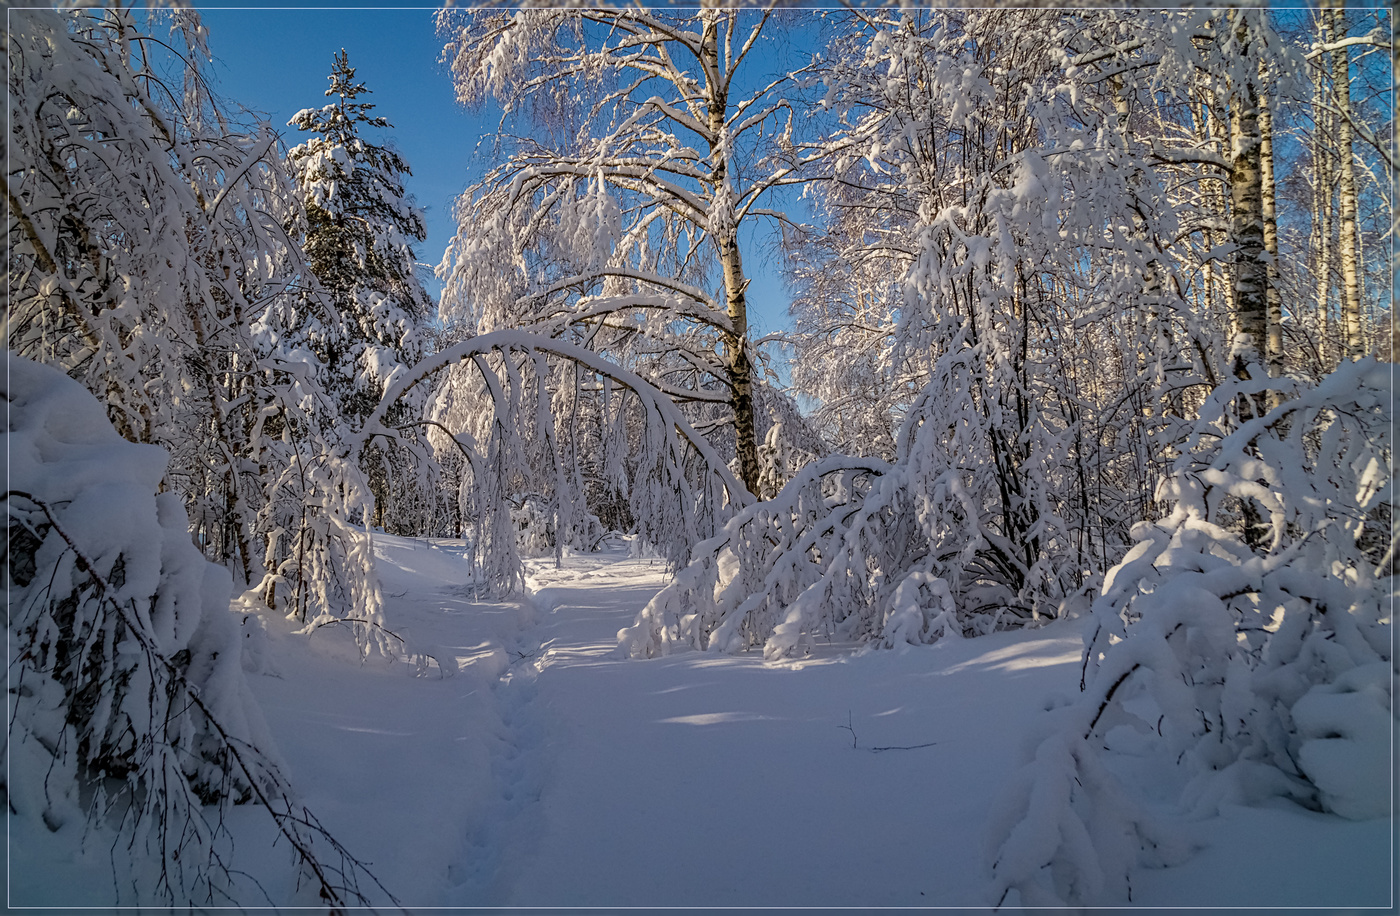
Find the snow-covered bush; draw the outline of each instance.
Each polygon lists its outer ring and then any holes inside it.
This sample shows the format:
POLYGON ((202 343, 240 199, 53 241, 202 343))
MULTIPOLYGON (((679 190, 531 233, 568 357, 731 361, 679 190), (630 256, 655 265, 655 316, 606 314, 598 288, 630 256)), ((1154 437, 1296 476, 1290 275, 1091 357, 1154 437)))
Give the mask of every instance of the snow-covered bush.
MULTIPOLYGON (((733 653, 760 646, 770 659, 798 652, 814 638, 853 640, 889 646, 926 643, 945 636, 974 636, 1039 620, 1038 612, 1009 603, 1004 586, 966 575, 959 558, 985 545, 974 537, 961 553, 944 540, 945 518, 937 513, 920 513, 907 454, 892 463, 834 455, 807 465, 771 500, 757 503, 738 512, 715 537, 696 545, 691 563, 643 609, 634 625, 619 632, 619 645, 626 654, 651 658, 676 646, 733 653)), ((949 488, 957 499, 956 480, 949 488)))
POLYGON ((1283 795, 1307 807, 1352 818, 1384 817, 1391 807, 1392 671, 1390 604, 1394 596, 1397 531, 1393 512, 1392 391, 1389 367, 1367 360, 1348 363, 1310 389, 1256 377, 1223 385, 1212 394, 1158 498, 1171 508, 1164 520, 1138 524, 1134 549, 1106 576, 1086 649, 1081 698, 1056 714, 1060 723, 1026 767, 993 830, 995 894, 1018 888, 1022 902, 1093 902, 1122 883, 1137 851, 1161 847, 1150 820, 1119 801, 1132 770, 1112 776, 1106 763, 1121 763, 1125 755, 1159 763, 1152 782, 1174 786, 1184 812, 1207 817, 1221 805, 1283 795), (1283 402, 1265 413, 1271 394, 1283 402))
POLYGON ((1003 589, 988 592, 957 577, 950 563, 959 552, 939 556, 914 506, 906 465, 833 455, 808 465, 773 499, 750 506, 731 519, 719 535, 696 546, 692 562, 644 608, 634 625, 619 632, 620 645, 627 654, 650 657, 680 646, 733 653, 760 646, 769 658, 798 652, 814 638, 855 640, 887 645, 931 642, 943 636, 971 636, 1040 619, 1036 613, 1001 601, 1003 589))
POLYGON ((740 511, 717 537, 696 546, 692 563, 641 612, 635 625, 618 633, 621 647, 631 655, 652 656, 680 644, 703 650, 733 652, 761 646, 770 658, 799 651, 811 638, 846 639, 886 645, 929 643, 945 635, 974 636, 1058 616, 1074 589, 1061 569, 1074 554, 1052 505, 1058 468, 1054 435, 1037 419, 1023 437, 1011 437, 986 423, 986 405, 972 378, 987 353, 960 330, 931 381, 919 392, 896 434, 894 461, 833 456, 806 464, 773 498, 740 511))
POLYGON ((863 544, 846 545, 848 533, 857 537, 862 525, 842 524, 854 514, 876 526, 880 500, 872 497, 889 467, 879 460, 863 461, 835 456, 808 465, 772 500, 756 503, 737 513, 716 536, 696 545, 691 562, 643 609, 634 625, 619 632, 620 647, 628 654, 647 657, 666 653, 674 646, 716 651, 736 651, 771 643, 777 655, 798 644, 804 615, 832 626, 850 620, 854 606, 870 603, 863 577, 845 577, 843 560, 863 544))
POLYGON ((331 903, 364 901, 354 886, 357 864, 345 857, 336 866, 321 861, 309 846, 314 836, 333 855, 344 852, 291 799, 272 741, 245 679, 241 662, 244 635, 229 608, 232 580, 228 570, 207 561, 190 539, 188 518, 177 493, 159 490, 170 458, 161 448, 124 441, 109 423, 102 405, 62 372, 7 354, 8 378, 0 379, 8 417, 2 446, 9 459, 6 491, 9 715, 3 795, 21 830, 46 828, 80 842, 90 830, 110 843, 118 902, 151 905, 225 905, 240 891, 230 869, 231 840, 223 824, 225 806, 252 801, 265 805, 311 880, 331 903))
POLYGON ((17 687, 15 762, 10 790, 11 805, 23 815, 39 816, 55 830, 77 813, 76 779, 81 769, 123 778, 139 770, 152 750, 141 739, 160 727, 166 731, 155 748, 169 748, 181 773, 197 796, 211 801, 228 794, 245 799, 251 788, 224 771, 223 753, 201 709, 170 707, 167 686, 183 678, 223 720, 242 723, 237 739, 271 748, 240 671, 241 635, 227 610, 232 580, 226 571, 205 561, 190 541, 187 516, 174 493, 156 494, 168 459, 158 448, 127 443, 115 433, 95 401, 76 383, 54 370, 12 357, 6 394, 10 415, 6 438, 10 477, 5 497, 9 530, 10 627, 16 653, 11 662, 11 683, 17 687), (45 793, 43 770, 54 760, 63 762, 75 780, 62 791, 45 793))

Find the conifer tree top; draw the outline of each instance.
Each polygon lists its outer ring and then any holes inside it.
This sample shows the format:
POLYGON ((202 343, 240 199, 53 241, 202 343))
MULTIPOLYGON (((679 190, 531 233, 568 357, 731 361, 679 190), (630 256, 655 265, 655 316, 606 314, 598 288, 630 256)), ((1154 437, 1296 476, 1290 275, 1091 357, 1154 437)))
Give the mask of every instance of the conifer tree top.
POLYGON ((335 57, 332 71, 329 77, 330 86, 325 92, 326 97, 338 97, 339 102, 316 109, 302 109, 293 116, 288 124, 301 130, 318 132, 334 142, 345 143, 358 135, 358 124, 379 128, 389 128, 393 126, 383 116, 372 116, 368 113, 375 107, 372 103, 354 101, 360 96, 371 93, 364 83, 355 81, 355 69, 349 65, 347 52, 342 49, 335 57))
MULTIPOLYGON (((401 176, 413 174, 407 162, 390 147, 367 140, 359 134, 363 127, 393 128, 385 117, 370 114, 375 105, 355 99, 372 91, 355 78, 355 68, 351 67, 345 49, 336 54, 325 95, 338 100, 319 109, 305 108, 294 115, 288 125, 317 135, 287 152, 307 206, 325 211, 332 219, 351 214, 361 218, 371 217, 376 225, 393 237, 392 244, 403 245, 426 238, 426 227, 421 214, 406 193, 401 176)), ((377 231, 366 225, 364 231, 377 231)))

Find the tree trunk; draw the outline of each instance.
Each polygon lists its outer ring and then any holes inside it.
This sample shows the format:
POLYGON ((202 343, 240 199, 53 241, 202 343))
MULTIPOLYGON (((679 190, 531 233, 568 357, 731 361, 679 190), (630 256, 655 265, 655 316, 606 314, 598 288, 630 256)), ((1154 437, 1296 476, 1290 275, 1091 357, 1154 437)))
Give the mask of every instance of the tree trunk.
POLYGON ((1269 377, 1278 378, 1284 374, 1281 298, 1278 286, 1278 233, 1276 213, 1276 196, 1272 136, 1273 131, 1271 106, 1262 78, 1259 109, 1261 196, 1264 244, 1267 256, 1266 322, 1267 331, 1266 363, 1269 377))
MULTIPOLYGON (((1364 354, 1361 308, 1361 280, 1359 274, 1357 213, 1358 208, 1355 176, 1349 83, 1349 59, 1346 47, 1331 50, 1335 105, 1337 109, 1337 135, 1339 176, 1340 264, 1343 276, 1343 299, 1342 316, 1347 356, 1354 359, 1364 354)), ((1345 13, 1338 0, 1329 0, 1332 7, 1332 39, 1339 42, 1346 37, 1345 13)))
POLYGON ((734 420, 736 456, 739 464, 739 477, 751 493, 758 494, 760 474, 752 384, 752 365, 748 350, 746 292, 748 281, 744 274, 737 236, 733 194, 728 175, 728 151, 726 139, 727 87, 720 77, 721 67, 718 45, 719 11, 706 9, 702 36, 700 62, 711 92, 708 102, 710 156, 713 161, 713 199, 709 230, 717 247, 723 274, 726 308, 731 331, 724 335, 725 361, 734 420))
POLYGON ((744 276, 737 240, 731 232, 729 237, 719 240, 720 254, 724 274, 727 312, 734 332, 725 341, 726 363, 731 389, 731 404, 734 414, 737 458, 740 466, 739 476, 751 493, 758 493, 760 471, 757 451, 756 424, 752 385, 752 365, 748 351, 745 289, 749 283, 744 276))
MULTIPOLYGON (((1205 314, 1213 318, 1224 311, 1233 320, 1235 305, 1230 269, 1220 261, 1206 263, 1204 271, 1204 296, 1205 314), (1219 264, 1219 270, 1215 269, 1211 264, 1219 264)), ((1223 148, 1229 147, 1229 126, 1216 115, 1217 99, 1214 93, 1207 93, 1201 102, 1206 107, 1205 136, 1223 148)), ((1228 199, 1228 187, 1230 175, 1225 174, 1220 181, 1211 181, 1203 191, 1213 211, 1222 215, 1229 212, 1228 199)), ((1208 250, 1225 245, 1230 239, 1229 227, 1207 227, 1204 234, 1208 250)))
MULTIPOLYGON (((1332 238, 1332 172, 1326 138, 1330 133, 1330 117, 1326 110, 1325 74, 1320 63, 1314 73, 1314 99, 1315 121, 1313 138, 1313 248, 1315 252, 1314 273, 1316 281, 1315 302, 1318 326, 1318 354, 1322 371, 1332 368, 1330 339, 1331 329, 1330 313, 1332 238)), ((1330 42, 1330 14, 1323 9, 1318 15, 1318 41, 1324 45, 1330 42)))
MULTIPOLYGON (((1249 378, 1248 365, 1261 359, 1266 338, 1268 277, 1265 258, 1260 126, 1255 80, 1247 76, 1244 85, 1231 87, 1231 237, 1236 247, 1233 258, 1234 322, 1234 340, 1232 344, 1233 371, 1238 378, 1249 378)), ((1243 55, 1249 55, 1254 35, 1249 20, 1258 13, 1242 12, 1235 33, 1243 55)))

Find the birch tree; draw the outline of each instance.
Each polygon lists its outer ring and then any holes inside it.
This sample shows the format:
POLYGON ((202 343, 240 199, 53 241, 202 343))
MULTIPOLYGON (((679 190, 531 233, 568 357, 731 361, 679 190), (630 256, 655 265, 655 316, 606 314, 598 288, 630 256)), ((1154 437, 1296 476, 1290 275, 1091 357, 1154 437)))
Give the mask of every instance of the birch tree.
POLYGON ((1357 190, 1353 144, 1354 118, 1351 101, 1351 81, 1349 55, 1345 40, 1347 32, 1345 7, 1336 2, 1325 4, 1331 15, 1330 30, 1334 43, 1329 52, 1332 70, 1333 100, 1337 113, 1335 124, 1339 186, 1338 192, 1339 256, 1342 275, 1342 318, 1346 355, 1356 359, 1364 353, 1361 301, 1362 297, 1358 251, 1357 190))
MULTIPOLYGON (((1268 373, 1272 377, 1279 377, 1284 373, 1283 313, 1280 289, 1278 222, 1277 215, 1277 194, 1275 174, 1273 110, 1276 106, 1269 98, 1266 82, 1265 95, 1261 98, 1259 111, 1261 187, 1261 213, 1264 247, 1267 258, 1266 317, 1267 338, 1265 352, 1268 373)), ((1265 75, 1261 69, 1261 79, 1265 75)))
MULTIPOLYGON (((1313 101, 1315 113, 1312 139, 1313 221, 1314 257, 1313 268, 1316 281, 1315 306, 1319 329, 1320 360, 1325 363, 1330 359, 1329 328, 1331 323, 1332 235, 1332 175, 1330 147, 1327 137, 1332 120, 1324 104, 1326 77, 1320 65, 1313 69, 1313 101)), ((1330 42, 1331 14, 1324 9, 1316 17, 1318 43, 1324 47, 1330 42)))
POLYGON ((1268 296, 1269 274, 1265 238, 1262 153, 1263 143, 1260 130, 1259 46, 1263 40, 1259 11, 1235 10, 1228 21, 1219 21, 1218 27, 1231 33, 1221 55, 1228 64, 1224 75, 1228 91, 1229 131, 1230 242, 1232 246, 1233 340, 1231 346, 1231 371, 1239 378, 1249 377, 1250 365, 1264 362, 1268 335, 1268 296))
POLYGON ((742 481, 757 491, 761 476, 755 419, 755 365, 742 237, 758 220, 785 221, 783 213, 769 205, 770 191, 798 180, 791 140, 798 118, 781 91, 792 80, 771 64, 771 33, 779 17, 773 12, 707 8, 694 12, 525 9, 439 15, 458 100, 473 106, 493 99, 506 111, 500 143, 508 158, 458 202, 459 231, 443 262, 445 317, 481 330, 510 326, 529 327, 584 343, 644 372, 662 390, 682 403, 722 406, 742 481))

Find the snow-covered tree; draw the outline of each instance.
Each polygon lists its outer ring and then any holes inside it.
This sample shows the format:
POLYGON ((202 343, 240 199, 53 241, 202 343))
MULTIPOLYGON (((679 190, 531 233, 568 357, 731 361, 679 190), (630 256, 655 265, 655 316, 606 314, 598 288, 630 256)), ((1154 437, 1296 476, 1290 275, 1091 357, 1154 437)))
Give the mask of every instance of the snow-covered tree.
POLYGON ((1257 104, 1263 73, 1295 72, 1301 57, 1285 55, 1257 12, 1095 13, 1015 10, 851 13, 816 69, 842 129, 826 143, 825 179, 816 189, 829 231, 795 236, 800 295, 796 311, 800 391, 815 399, 835 398, 821 422, 861 429, 840 412, 863 409, 863 428, 893 430, 887 458, 835 459, 813 465, 772 501, 740 512, 621 638, 634 653, 653 654, 675 644, 731 651, 759 645, 779 656, 822 634, 897 643, 1032 621, 1082 605, 1132 545, 1131 526, 1159 512, 1155 486, 1189 435, 1191 416, 1228 374, 1263 377, 1267 285, 1257 104), (1224 128, 1235 111, 1233 154, 1224 128))
MULTIPOLYGON (((846 410, 860 390, 879 390, 869 423, 888 424, 902 416, 892 455, 930 543, 918 570, 946 579, 960 602, 1032 619, 1089 583, 1127 548, 1128 519, 1145 517, 1151 498, 1153 429, 1144 419, 1164 408, 1164 392, 1191 383, 1180 312, 1181 277, 1166 250, 1177 233, 1177 215, 1133 111, 1140 90, 1125 82, 1115 54, 1137 25, 1121 18, 1049 11, 942 11, 899 14, 851 14, 847 30, 819 65, 827 91, 825 103, 843 118, 819 195, 839 230, 822 240, 828 251, 803 270, 810 278, 799 307, 799 362, 843 351, 847 361, 824 359, 812 373, 826 388, 803 391, 814 397, 844 390, 846 410), (831 308, 830 276, 852 279, 854 303, 831 308)), ((887 599, 897 590, 895 571, 882 566, 887 599)))
POLYGON ((1295 348, 1327 368, 1343 355, 1391 353, 1386 325, 1393 325, 1388 276, 1391 260, 1384 239, 1394 231, 1394 172, 1399 159, 1388 124, 1394 119, 1393 52, 1389 11, 1356 9, 1349 12, 1333 4, 1324 4, 1294 25, 1296 40, 1307 45, 1307 88, 1298 87, 1289 100, 1307 144, 1306 183, 1311 200, 1300 214, 1309 222, 1309 238, 1297 259, 1282 258, 1281 267, 1296 275, 1300 293, 1314 299, 1315 310, 1299 313, 1295 326, 1284 328, 1295 348))
POLYGON ((9 171, 4 175, 10 276, 7 342, 20 355, 61 368, 103 400, 114 425, 126 439, 164 446, 172 456, 166 482, 183 496, 197 541, 208 557, 232 569, 241 588, 257 587, 275 607, 374 617, 378 600, 364 536, 347 526, 365 496, 356 471, 333 441, 339 408, 326 392, 327 375, 312 346, 317 331, 340 323, 325 297, 308 294, 308 275, 299 250, 284 228, 298 219, 294 188, 281 164, 271 129, 242 134, 228 121, 203 89, 204 29, 192 10, 169 13, 170 35, 157 36, 154 21, 129 9, 15 12, 8 34, 11 120, 9 171))
POLYGON ((781 15, 771 10, 706 9, 696 11, 524 9, 441 14, 439 21, 459 100, 474 106, 493 98, 506 112, 498 147, 507 158, 458 201, 459 230, 443 262, 444 316, 471 333, 518 326, 577 342, 639 372, 681 405, 698 405, 715 429, 729 428, 715 440, 736 457, 740 478, 753 491, 760 489, 759 435, 764 424, 756 417, 756 355, 749 327, 748 285, 740 240, 761 220, 785 221, 770 200, 773 190, 796 180, 799 158, 791 140, 803 121, 782 91, 794 82, 770 54, 781 15))
MULTIPOLYGON (((339 324, 322 328, 316 343, 317 354, 325 364, 341 422, 354 425, 369 414, 394 375, 425 355, 426 325, 435 308, 417 277, 413 244, 427 237, 423 216, 404 190, 404 178, 412 173, 406 161, 389 147, 371 142, 365 131, 391 127, 385 118, 371 114, 375 106, 359 99, 369 93, 342 49, 335 59, 326 95, 336 101, 318 109, 301 109, 288 123, 315 136, 288 151, 287 158, 306 212, 301 242, 307 263, 336 308, 339 324)), ((387 456, 374 447, 361 460, 375 496, 377 524, 388 523, 401 533, 418 533, 424 522, 419 513, 391 511, 415 506, 403 498, 414 489, 436 489, 431 456, 422 436, 400 439, 400 448, 387 456)))
POLYGON ((892 358, 892 337, 902 295, 900 280, 909 264, 908 233, 913 217, 906 198, 891 196, 877 207, 857 202, 858 192, 839 182, 815 187, 819 226, 788 236, 786 274, 795 292, 790 311, 794 329, 788 336, 794 356, 789 366, 792 389, 813 403, 807 420, 837 454, 893 458, 895 428, 918 385, 916 368, 896 366, 892 358))
MULTIPOLYGON (((1184 228, 1171 253, 1183 272, 1193 348, 1205 354, 1213 372, 1236 372, 1256 358, 1275 376, 1297 373, 1316 380, 1334 367, 1344 347, 1345 276, 1340 260, 1342 211, 1339 110, 1331 52, 1337 48, 1365 50, 1371 64, 1352 73, 1351 79, 1372 89, 1366 113, 1353 112, 1347 121, 1367 142, 1348 152, 1363 213, 1370 209, 1369 231, 1350 235, 1350 243, 1362 272, 1388 269, 1388 256, 1379 240, 1389 231, 1392 157, 1375 130, 1393 117, 1389 87, 1391 69, 1378 52, 1388 47, 1380 21, 1372 18, 1369 32, 1333 42, 1328 10, 1315 17, 1280 12, 1235 10, 1153 17, 1123 13, 1140 28, 1117 61, 1129 87, 1151 73, 1156 95, 1142 96, 1140 129, 1175 196, 1184 228), (1244 332, 1251 345, 1236 358, 1234 344, 1224 339, 1225 330, 1244 332), (1296 226, 1307 226, 1312 238, 1305 238, 1296 226), (1252 188, 1257 178, 1258 206, 1252 188)), ((1374 352, 1388 322, 1386 305, 1373 297, 1360 311, 1365 315, 1362 351, 1374 352)), ((1357 284, 1368 297, 1369 281, 1357 284)))
POLYGON ((599 521, 589 511, 586 489, 577 456, 590 430, 601 447, 601 475, 634 523, 638 534, 675 565, 687 562, 695 545, 713 534, 727 517, 751 499, 704 437, 695 431, 675 404, 643 378, 576 344, 507 329, 475 336, 442 349, 395 379, 359 434, 361 441, 395 438, 405 428, 431 427, 437 448, 458 452, 463 461, 460 498, 464 517, 471 520, 471 544, 480 579, 492 592, 511 593, 523 585, 522 549, 538 553, 550 548, 558 559, 566 547, 590 549, 596 545, 599 521), (457 370, 455 383, 441 388, 426 414, 401 416, 403 401, 431 377, 457 370), (551 389, 551 381, 569 374, 573 385, 551 389))
POLYGON ((333 907, 368 903, 359 882, 374 879, 298 804, 243 672, 243 643, 262 622, 230 611, 232 580, 228 570, 207 561, 190 541, 188 519, 177 492, 158 492, 170 455, 155 446, 126 442, 109 424, 102 405, 64 373, 9 353, 0 386, 6 417, 7 488, 0 500, 6 512, 7 680, 10 687, 3 782, 11 832, 19 842, 41 843, 33 834, 47 832, 76 855, 87 842, 110 847, 115 904, 160 907, 217 906, 263 899, 261 889, 238 868, 227 822, 233 804, 256 803, 272 818, 320 901, 333 907))

